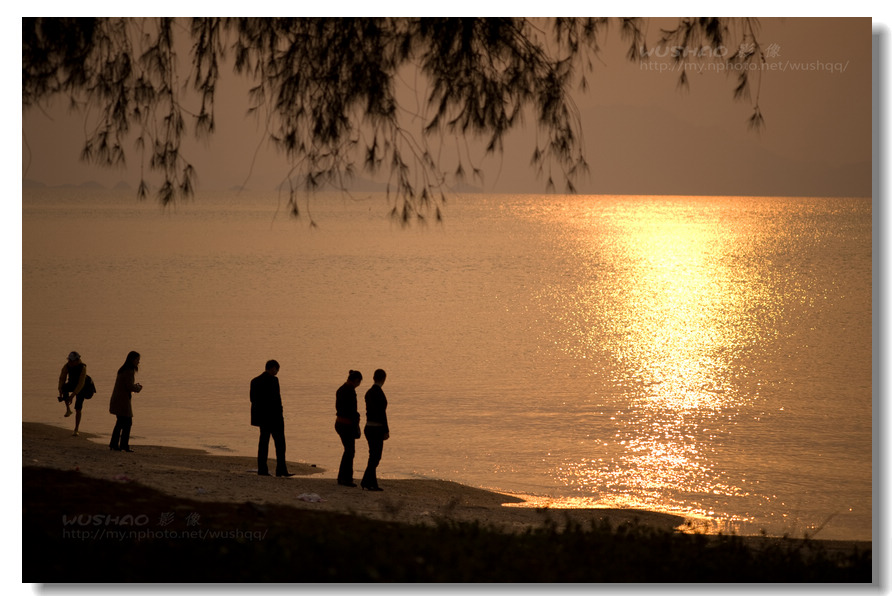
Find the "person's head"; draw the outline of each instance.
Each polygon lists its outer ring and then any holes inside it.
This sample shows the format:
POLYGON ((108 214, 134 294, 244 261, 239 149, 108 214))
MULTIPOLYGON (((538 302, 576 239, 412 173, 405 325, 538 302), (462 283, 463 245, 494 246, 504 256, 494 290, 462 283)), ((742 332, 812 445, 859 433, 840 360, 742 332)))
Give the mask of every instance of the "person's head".
POLYGON ((348 377, 347 381, 357 387, 361 384, 362 379, 362 375, 359 371, 349 370, 348 377))
POLYGON ((382 369, 376 369, 373 375, 373 379, 376 384, 382 385, 386 379, 386 372, 382 369))
POLYGON ((78 362, 79 362, 81 357, 79 353, 75 351, 71 351, 73 352, 70 352, 67 358, 69 364, 74 364, 78 362))
POLYGON ((280 368, 279 363, 275 360, 268 360, 265 366, 265 371, 270 374, 275 375, 277 374, 280 368))
POLYGON ((119 370, 132 370, 137 371, 140 360, 140 354, 135 351, 130 351, 127 355, 125 362, 119 370))

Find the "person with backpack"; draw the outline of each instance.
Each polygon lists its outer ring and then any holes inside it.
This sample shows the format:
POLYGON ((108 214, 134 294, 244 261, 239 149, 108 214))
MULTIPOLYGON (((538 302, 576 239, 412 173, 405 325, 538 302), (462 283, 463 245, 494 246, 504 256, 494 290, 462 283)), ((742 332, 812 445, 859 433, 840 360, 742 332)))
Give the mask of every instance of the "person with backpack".
POLYGON ((58 387, 59 393, 58 401, 65 403, 66 407, 65 417, 72 416, 71 401, 75 400, 75 425, 73 436, 79 436, 79 426, 82 419, 83 400, 92 398, 95 393, 95 387, 92 380, 86 373, 86 364, 82 362, 80 354, 73 350, 68 356, 65 364, 61 370, 58 387))
POLYGON ((137 352, 131 351, 127 356, 124 364, 119 368, 110 401, 109 411, 117 417, 116 423, 111 436, 110 449, 116 451, 134 452, 129 446, 129 441, 133 415, 131 402, 133 393, 139 393, 143 386, 135 381, 135 374, 138 370, 141 355, 137 352))

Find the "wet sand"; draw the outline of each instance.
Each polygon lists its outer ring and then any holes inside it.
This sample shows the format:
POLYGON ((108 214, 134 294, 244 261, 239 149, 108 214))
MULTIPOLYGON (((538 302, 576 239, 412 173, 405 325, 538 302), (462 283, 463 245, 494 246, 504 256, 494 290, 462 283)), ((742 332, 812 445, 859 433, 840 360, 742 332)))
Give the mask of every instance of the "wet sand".
POLYGON ((628 509, 562 509, 549 511, 527 507, 507 507, 503 504, 521 503, 522 499, 442 480, 378 478, 384 492, 373 492, 338 485, 333 478, 320 478, 324 470, 305 463, 288 461, 288 468, 295 476, 287 478, 257 476, 256 458, 212 455, 203 451, 151 445, 134 445, 134 453, 110 451, 108 446, 97 441, 100 437, 85 432, 74 438, 68 429, 37 423, 22 422, 22 467, 39 467, 75 471, 93 478, 143 485, 175 497, 197 501, 285 505, 297 508, 343 513, 406 523, 427 523, 445 517, 455 521, 472 521, 509 531, 522 531, 548 523, 562 524, 569 520, 585 524, 606 519, 613 525, 632 523, 672 530, 685 522, 684 518, 668 514, 628 509))
MULTIPOLYGON (((633 524, 664 530, 682 529, 685 517, 664 513, 632 509, 548 509, 505 505, 523 503, 522 498, 471 487, 450 481, 426 479, 378 479, 384 492, 370 492, 355 488, 339 486, 333 478, 321 478, 325 470, 306 463, 288 461, 288 470, 296 476, 286 478, 257 476, 256 459, 251 457, 211 455, 204 451, 152 445, 135 445, 133 453, 110 451, 103 437, 88 432, 74 438, 70 429, 38 423, 22 422, 22 466, 74 471, 92 478, 149 487, 175 498, 201 502, 289 506, 294 508, 345 514, 401 523, 435 524, 444 519, 459 522, 474 522, 508 532, 520 532, 547 526, 563 527, 568 521, 586 526, 608 522, 612 527, 633 524)), ((871 541, 838 541, 812 540, 830 552, 871 551, 871 541)), ((751 536, 744 538, 753 546, 780 538, 751 536)), ((276 460, 270 459, 271 470, 276 460)))
POLYGON ((380 478, 383 493, 340 486, 322 469, 301 462, 288 462, 293 478, 258 477, 255 458, 211 455, 205 451, 139 444, 134 453, 109 451, 105 438, 85 433, 74 438, 69 429, 24 421, 22 434, 23 538, 23 583, 176 582, 281 582, 423 581, 636 582, 645 581, 750 581, 757 576, 773 581, 870 581, 872 543, 753 537, 732 540, 719 536, 681 536, 670 540, 668 535, 686 521, 681 516, 631 509, 542 509, 504 506, 521 502, 520 498, 440 480, 380 478), (554 535, 570 523, 593 538, 582 538, 578 531, 568 532, 566 545, 554 535), (384 552, 367 550, 383 538, 389 545, 384 552), (599 552, 605 566, 591 565, 590 555, 599 552), (466 540, 473 539, 480 552, 468 552, 466 540), (433 565, 439 559, 462 562, 452 566, 433 565), (116 561, 110 569, 95 565, 96 561, 116 561), (494 568, 490 563, 502 553, 510 553, 494 568), (375 559, 372 568, 352 564, 375 559), (605 523, 620 531, 605 534, 605 523), (537 555, 524 564, 530 552, 533 547, 537 555), (543 547, 553 556, 544 560, 543 547))

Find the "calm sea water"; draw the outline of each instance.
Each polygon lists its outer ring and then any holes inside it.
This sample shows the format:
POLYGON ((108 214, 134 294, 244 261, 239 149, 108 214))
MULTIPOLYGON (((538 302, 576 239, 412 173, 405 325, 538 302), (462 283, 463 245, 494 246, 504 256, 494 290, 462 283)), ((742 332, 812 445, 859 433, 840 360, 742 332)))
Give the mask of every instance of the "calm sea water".
MULTIPOLYGON (((134 443, 198 447, 220 454, 256 455, 256 430, 249 425, 248 383, 271 357, 280 361, 289 459, 317 464, 333 479, 342 449, 333 428, 335 391, 351 368, 364 372, 363 395, 375 368, 385 368, 391 433, 378 474, 383 478, 440 478, 530 496, 534 505, 637 507, 683 514, 712 530, 871 540, 871 204, 869 199, 606 196, 464 195, 447 204, 445 223, 403 229, 389 221, 383 195, 359 200, 323 195, 309 204, 318 227, 286 217, 276 194, 207 193, 171 211, 136 201, 132 193, 75 189, 25 190, 23 198, 23 419, 72 427, 55 398, 58 372, 70 350, 80 351, 100 391, 86 406, 81 430, 108 437, 115 421, 106 409, 116 370, 129 350, 140 351, 143 392, 134 397, 134 443)), ((368 451, 358 442, 357 476, 368 451)))

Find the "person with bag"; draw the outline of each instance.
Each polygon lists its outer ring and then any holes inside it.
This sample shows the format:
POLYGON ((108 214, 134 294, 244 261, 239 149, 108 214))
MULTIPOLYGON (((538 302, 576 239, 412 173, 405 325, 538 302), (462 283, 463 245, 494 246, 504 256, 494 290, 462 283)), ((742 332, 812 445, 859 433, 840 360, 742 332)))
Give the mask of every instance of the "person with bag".
POLYGON ((133 452, 129 443, 133 414, 131 402, 133 393, 139 393, 143 386, 135 381, 135 374, 138 370, 141 355, 137 352, 131 351, 127 356, 124 364, 119 368, 110 401, 109 412, 117 417, 116 423, 111 436, 110 449, 116 451, 133 452))
POLYGON ((66 407, 65 417, 72 416, 71 401, 75 400, 75 425, 73 436, 79 436, 79 426, 82 419, 83 400, 92 398, 95 393, 95 387, 91 378, 86 373, 86 364, 82 362, 80 354, 73 350, 68 356, 66 363, 61 370, 58 386, 59 395, 58 400, 65 403, 66 407))
POLYGON ((382 457, 384 441, 389 438, 389 428, 386 414, 387 400, 382 388, 386 378, 386 372, 382 369, 377 369, 373 375, 374 385, 365 393, 366 413, 365 435, 369 448, 369 457, 365 472, 360 484, 363 489, 371 491, 384 491, 378 485, 376 470, 382 457))
POLYGON ((341 440, 344 450, 340 463, 337 481, 339 485, 353 487, 357 486, 353 479, 353 462, 355 454, 355 441, 361 437, 360 424, 360 414, 358 413, 356 388, 361 384, 362 375, 359 371, 349 370, 347 381, 336 391, 336 416, 335 429, 341 440))

